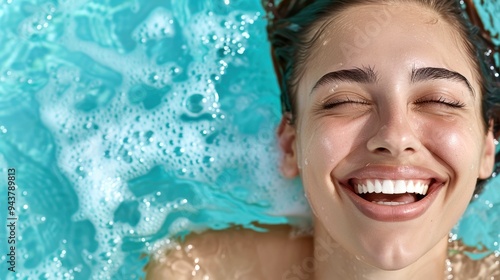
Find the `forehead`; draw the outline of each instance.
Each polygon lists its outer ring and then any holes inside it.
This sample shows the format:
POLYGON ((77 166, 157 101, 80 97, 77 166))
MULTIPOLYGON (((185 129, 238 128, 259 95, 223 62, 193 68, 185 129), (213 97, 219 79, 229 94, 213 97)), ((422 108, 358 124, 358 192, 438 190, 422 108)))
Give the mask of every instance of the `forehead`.
MULTIPOLYGON (((451 24, 441 18, 437 12, 413 3, 394 3, 386 4, 360 5, 348 8, 337 15, 325 21, 317 23, 309 35, 315 38, 312 46, 308 51, 308 59, 304 62, 303 75, 299 82, 299 92, 309 89, 316 80, 327 72, 355 67, 370 66, 382 71, 392 71, 396 70, 410 72, 412 68, 427 67, 435 67, 446 68, 461 73, 471 81, 475 81, 473 73, 473 65, 463 46, 459 33, 451 24)), ((477 83, 474 87, 478 89, 477 83)))

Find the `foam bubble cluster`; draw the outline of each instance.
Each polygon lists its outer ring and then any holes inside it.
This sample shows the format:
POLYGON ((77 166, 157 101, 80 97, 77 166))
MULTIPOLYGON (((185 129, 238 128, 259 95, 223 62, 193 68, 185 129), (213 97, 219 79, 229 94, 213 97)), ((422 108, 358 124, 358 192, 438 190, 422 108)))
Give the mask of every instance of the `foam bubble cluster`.
MULTIPOLYGON (((308 211, 298 183, 285 181, 279 175, 274 130, 279 118, 279 98, 266 45, 265 24, 259 2, 238 5, 214 4, 210 1, 200 1, 195 4, 180 0, 164 4, 144 2, 136 5, 122 3, 115 6, 107 6, 93 2, 52 5, 41 12, 32 6, 37 15, 23 24, 26 46, 36 48, 35 38, 42 39, 45 56, 39 62, 45 67, 43 85, 34 95, 39 107, 39 118, 52 137, 57 166, 77 197, 74 209, 67 211, 69 221, 57 222, 48 216, 40 224, 64 225, 62 231, 74 232, 76 224, 83 226, 81 236, 77 233, 64 242, 57 242, 28 269, 24 269, 17 276, 39 278, 78 278, 84 276, 103 278, 137 275, 143 263, 137 259, 141 253, 153 251, 171 242, 169 238, 208 228, 224 228, 234 224, 248 225, 253 221, 268 223, 287 223, 286 215, 308 217, 308 211), (80 248, 75 258, 70 253, 82 238, 88 238, 89 246, 80 248)), ((20 254, 29 254, 25 247, 20 254)), ((40 228, 28 224, 26 228, 40 228)))

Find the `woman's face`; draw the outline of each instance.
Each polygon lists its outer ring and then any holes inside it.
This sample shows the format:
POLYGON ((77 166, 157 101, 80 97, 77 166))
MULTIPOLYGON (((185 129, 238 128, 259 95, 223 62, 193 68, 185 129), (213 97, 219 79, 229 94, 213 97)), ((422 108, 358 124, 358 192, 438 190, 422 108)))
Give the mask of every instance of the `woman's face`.
POLYGON ((445 22, 434 12, 413 4, 361 6, 348 9, 325 28, 313 46, 297 91, 298 117, 295 126, 283 125, 279 133, 281 145, 285 153, 282 166, 283 173, 291 177, 300 173, 306 194, 317 220, 335 240, 351 253, 371 264, 384 269, 396 269, 404 267, 421 257, 445 237, 469 204, 477 179, 489 177, 492 169, 494 156, 494 142, 492 134, 484 130, 481 114, 480 90, 473 67, 452 26, 445 22))

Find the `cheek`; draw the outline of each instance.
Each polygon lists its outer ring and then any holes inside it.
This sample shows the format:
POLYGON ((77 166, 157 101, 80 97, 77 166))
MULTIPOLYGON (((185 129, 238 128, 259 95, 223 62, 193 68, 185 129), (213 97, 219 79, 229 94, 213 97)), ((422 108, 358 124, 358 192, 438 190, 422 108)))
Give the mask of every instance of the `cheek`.
POLYGON ((447 162, 452 161, 456 161, 460 156, 460 151, 464 149, 467 141, 464 141, 462 134, 458 132, 451 129, 433 129, 429 136, 430 141, 432 144, 431 150, 436 154, 447 159, 447 162))
POLYGON ((335 125, 321 120, 316 123, 301 131, 302 133, 298 143, 298 162, 304 171, 308 169, 314 172, 319 171, 323 172, 327 171, 329 173, 342 159, 348 155, 353 146, 356 142, 356 138, 354 135, 358 133, 352 127, 346 127, 335 125))
POLYGON ((466 125, 458 123, 447 123, 438 125, 434 124, 428 126, 424 135, 422 141, 427 148, 445 164, 449 166, 454 173, 453 175, 458 176, 470 175, 474 176, 478 175, 475 172, 478 167, 483 147, 483 143, 480 130, 477 124, 472 124, 466 125), (465 175, 460 173, 465 171, 465 175))
POLYGON ((298 158, 301 176, 305 192, 314 213, 324 219, 329 220, 331 213, 337 213, 331 207, 337 207, 339 203, 331 203, 338 198, 331 177, 332 172, 347 158, 356 144, 360 131, 359 127, 352 125, 349 126, 336 124, 330 120, 319 120, 314 123, 311 122, 301 130, 300 137, 298 143, 298 158))

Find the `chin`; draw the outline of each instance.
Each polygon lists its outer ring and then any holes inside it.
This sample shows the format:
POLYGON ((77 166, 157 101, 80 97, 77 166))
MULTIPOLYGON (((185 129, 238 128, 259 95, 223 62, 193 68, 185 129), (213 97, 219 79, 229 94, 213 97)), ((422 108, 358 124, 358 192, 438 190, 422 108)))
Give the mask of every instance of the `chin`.
POLYGON ((364 256, 358 259, 372 266, 382 270, 391 271, 395 271, 403 269, 417 262, 423 256, 427 253, 424 249, 423 244, 417 244, 413 242, 410 244, 401 244, 393 241, 390 241, 385 244, 381 243, 364 249, 365 254, 360 254, 364 256))
POLYGON ((411 265, 419 259, 414 257, 408 256, 400 256, 396 254, 395 255, 389 256, 385 256, 377 257, 376 259, 372 259, 372 262, 369 262, 368 264, 382 270, 391 271, 395 271, 403 269, 411 265))

